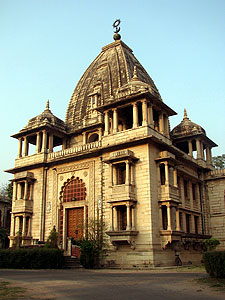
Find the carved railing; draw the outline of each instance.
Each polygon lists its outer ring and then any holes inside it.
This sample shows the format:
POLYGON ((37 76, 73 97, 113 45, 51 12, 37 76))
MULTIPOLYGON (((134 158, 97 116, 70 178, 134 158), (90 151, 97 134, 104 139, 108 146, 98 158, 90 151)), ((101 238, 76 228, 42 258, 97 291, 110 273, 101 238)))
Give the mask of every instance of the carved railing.
POLYGON ((101 147, 102 146, 102 142, 101 141, 98 141, 94 142, 78 146, 71 148, 67 148, 69 149, 62 150, 55 152, 49 153, 48 155, 48 159, 54 159, 62 157, 69 156, 73 154, 78 154, 84 152, 91 151, 92 149, 96 149, 101 147))

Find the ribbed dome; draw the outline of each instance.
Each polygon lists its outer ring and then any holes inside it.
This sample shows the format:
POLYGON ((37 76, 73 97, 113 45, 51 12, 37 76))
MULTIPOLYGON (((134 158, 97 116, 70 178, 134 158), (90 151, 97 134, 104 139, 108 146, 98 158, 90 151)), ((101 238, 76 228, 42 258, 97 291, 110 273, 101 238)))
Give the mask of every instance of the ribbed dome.
POLYGON ((199 125, 190 121, 187 115, 186 109, 184 109, 184 117, 180 124, 175 127, 171 132, 171 137, 174 139, 180 138, 188 136, 199 135, 197 134, 202 134, 206 135, 206 133, 204 129, 199 125))
POLYGON ((129 47, 121 41, 118 40, 102 48, 102 51, 91 64, 82 76, 75 89, 70 100, 67 110, 65 122, 69 131, 71 132, 79 128, 83 128, 83 120, 87 113, 87 109, 90 102, 90 95, 98 94, 98 106, 106 105, 108 103, 118 102, 120 93, 119 92, 123 86, 127 85, 132 79, 134 71, 134 66, 136 66, 136 71, 138 78, 138 80, 148 85, 150 90, 154 96, 161 100, 160 95, 153 81, 145 70, 135 57, 129 47))
POLYGON ((48 125, 52 127, 54 127, 60 130, 65 131, 65 125, 64 121, 60 119, 53 115, 49 107, 49 101, 48 99, 45 110, 39 115, 30 119, 28 122, 28 124, 19 132, 27 131, 35 128, 42 127, 46 125, 48 125))

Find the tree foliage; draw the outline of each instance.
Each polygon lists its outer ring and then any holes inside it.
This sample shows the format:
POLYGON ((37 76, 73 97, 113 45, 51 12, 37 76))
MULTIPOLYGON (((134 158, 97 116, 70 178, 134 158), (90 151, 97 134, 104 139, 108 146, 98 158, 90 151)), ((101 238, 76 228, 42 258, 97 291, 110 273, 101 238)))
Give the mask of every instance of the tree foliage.
POLYGON ((217 169, 224 169, 225 167, 225 154, 223 154, 218 156, 212 157, 212 162, 213 166, 217 169))
POLYGON ((101 263, 101 261, 104 257, 106 253, 106 248, 108 247, 107 240, 105 234, 105 225, 103 221, 101 220, 89 220, 87 231, 87 238, 80 241, 81 254, 80 261, 82 265, 86 268, 99 268, 101 263))
POLYGON ((6 197, 10 199, 12 199, 13 187, 13 185, 11 181, 10 183, 6 183, 1 185, 0 190, 0 195, 4 197, 6 197))

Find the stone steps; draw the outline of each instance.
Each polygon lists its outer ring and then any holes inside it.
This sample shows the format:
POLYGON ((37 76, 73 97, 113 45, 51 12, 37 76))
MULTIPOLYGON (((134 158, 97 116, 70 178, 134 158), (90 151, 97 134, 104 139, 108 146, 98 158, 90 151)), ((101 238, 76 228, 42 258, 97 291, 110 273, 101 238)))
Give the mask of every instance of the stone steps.
POLYGON ((76 257, 66 256, 64 257, 65 261, 65 268, 67 269, 71 269, 82 268, 81 263, 80 265, 80 260, 76 257))

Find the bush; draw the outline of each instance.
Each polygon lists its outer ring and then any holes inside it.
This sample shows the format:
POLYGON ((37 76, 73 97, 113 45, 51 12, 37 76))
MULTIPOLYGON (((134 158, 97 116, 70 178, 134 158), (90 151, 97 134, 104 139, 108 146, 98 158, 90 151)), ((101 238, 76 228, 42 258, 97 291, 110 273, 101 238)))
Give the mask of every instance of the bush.
POLYGON ((216 247, 220 244, 219 240, 218 240, 215 238, 209 238, 211 239, 207 239, 203 241, 204 247, 206 251, 210 251, 215 250, 216 247))
POLYGON ((96 250, 96 248, 93 241, 87 240, 83 240, 80 245, 81 251, 80 262, 84 268, 91 269, 89 268, 94 268, 97 264, 96 259, 98 259, 98 254, 96 250))
POLYGON ((45 248, 58 248, 58 239, 59 235, 56 231, 55 226, 54 226, 50 233, 50 234, 45 245, 45 248))
POLYGON ((63 251, 57 249, 53 249, 35 248, 33 249, 14 249, 0 250, 0 268, 4 268, 27 269, 59 269, 63 268, 64 264, 64 260, 63 251))
POLYGON ((204 253, 203 258, 203 260, 206 271, 210 276, 211 277, 221 278, 225 278, 225 251, 215 251, 213 252, 208 252, 204 253))

